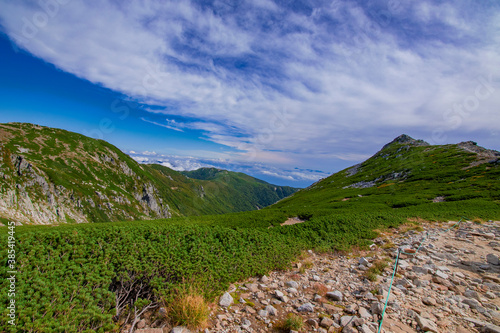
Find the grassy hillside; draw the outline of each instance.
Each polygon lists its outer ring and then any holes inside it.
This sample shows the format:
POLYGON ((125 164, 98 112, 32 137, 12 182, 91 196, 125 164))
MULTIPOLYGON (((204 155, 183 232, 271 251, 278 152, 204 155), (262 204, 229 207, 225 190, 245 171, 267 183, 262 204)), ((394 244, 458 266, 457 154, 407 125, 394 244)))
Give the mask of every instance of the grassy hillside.
POLYGON ((213 179, 202 180, 187 177, 175 171, 159 165, 141 165, 112 145, 102 140, 96 140, 73 132, 29 124, 12 123, 0 125, 0 217, 4 222, 10 220, 30 224, 113 221, 158 218, 187 215, 216 214, 259 209, 269 205, 294 192, 293 188, 275 186, 240 173, 220 171, 220 176, 213 179))
POLYGON ((141 165, 163 185, 159 186, 161 195, 179 211, 180 215, 185 216, 208 214, 222 214, 232 212, 250 211, 263 208, 272 204, 289 195, 293 194, 297 189, 291 187, 273 185, 247 175, 246 174, 217 169, 218 176, 206 180, 189 176, 195 173, 202 173, 213 168, 202 168, 194 171, 178 172, 164 166, 156 164, 141 165))
MULTIPOLYGON (((249 276, 265 274, 270 270, 285 268, 303 249, 346 250, 353 246, 367 247, 378 234, 373 230, 394 227, 411 219, 457 220, 464 216, 470 219, 500 219, 498 153, 485 150, 471 143, 441 146, 430 146, 407 137, 400 137, 362 164, 346 169, 319 182, 270 207, 258 211, 206 216, 180 217, 144 222, 120 222, 97 224, 65 225, 56 228, 45 226, 18 227, 16 231, 16 249, 18 328, 7 325, 7 294, 0 293, 1 314, 0 330, 7 332, 117 332, 139 312, 148 307, 159 317, 158 307, 173 304, 180 290, 195 286, 202 296, 211 301, 231 284, 249 276), (304 218, 304 223, 280 226, 290 215, 304 218)), ((0 249, 0 289, 8 289, 7 247, 0 249)), ((147 166, 173 178, 186 176, 155 166, 147 166)), ((7 243, 6 227, 0 231, 1 242, 7 243)), ((202 174, 218 175, 214 170, 205 170, 202 174)))
POLYGON ((293 214, 327 214, 331 212, 373 211, 388 212, 405 212, 410 215, 418 215, 429 218, 444 218, 451 215, 439 215, 445 212, 476 217, 490 218, 500 212, 500 153, 482 148, 471 142, 450 145, 432 146, 405 136, 400 136, 369 159, 358 165, 348 168, 322 180, 306 189, 302 190, 272 206, 273 209, 281 209, 293 214))

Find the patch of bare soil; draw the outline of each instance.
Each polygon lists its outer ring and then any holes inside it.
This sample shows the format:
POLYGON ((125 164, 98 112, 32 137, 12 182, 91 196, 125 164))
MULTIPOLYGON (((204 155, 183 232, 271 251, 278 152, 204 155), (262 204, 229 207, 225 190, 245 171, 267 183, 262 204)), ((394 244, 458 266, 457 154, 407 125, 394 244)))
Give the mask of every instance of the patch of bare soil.
POLYGON ((286 220, 286 221, 280 224, 281 226, 292 225, 302 223, 306 221, 301 219, 297 217, 293 217, 286 220))

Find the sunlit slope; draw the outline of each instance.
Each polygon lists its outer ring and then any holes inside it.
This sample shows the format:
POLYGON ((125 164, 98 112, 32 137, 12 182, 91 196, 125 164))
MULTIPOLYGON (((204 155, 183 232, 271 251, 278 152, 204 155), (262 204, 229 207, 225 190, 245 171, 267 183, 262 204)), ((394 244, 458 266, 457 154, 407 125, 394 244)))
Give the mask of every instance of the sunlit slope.
POLYGON ((141 165, 114 146, 107 142, 64 130, 23 123, 0 124, 0 218, 4 222, 10 220, 27 224, 40 224, 111 221, 160 218, 188 215, 215 214, 260 209, 277 201, 296 190, 288 187, 278 187, 239 173, 224 171, 224 176, 211 180, 201 180, 187 177, 175 171, 159 165, 141 165))
POLYGON ((336 173, 302 190, 272 206, 272 208, 299 212, 325 210, 334 210, 351 211, 399 209, 430 211, 439 210, 445 207, 472 207, 479 208, 483 205, 487 209, 500 209, 500 152, 481 148, 473 142, 445 145, 433 145, 402 135, 386 146, 373 156, 364 162, 336 173))

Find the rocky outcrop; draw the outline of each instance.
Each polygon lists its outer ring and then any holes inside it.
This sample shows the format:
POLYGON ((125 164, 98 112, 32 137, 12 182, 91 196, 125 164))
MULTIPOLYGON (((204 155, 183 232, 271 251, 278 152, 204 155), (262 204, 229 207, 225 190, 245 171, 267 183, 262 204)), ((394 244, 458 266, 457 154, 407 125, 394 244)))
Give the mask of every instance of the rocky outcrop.
POLYGON ((430 144, 423 140, 417 140, 405 134, 402 134, 389 143, 383 146, 382 150, 383 150, 395 144, 401 144, 411 146, 429 146, 430 144))
POLYGON ((163 205, 163 201, 158 195, 158 190, 150 183, 143 185, 142 196, 140 199, 142 204, 144 208, 149 210, 158 216, 164 218, 170 218, 171 216, 170 210, 168 205, 163 205))
MULTIPOLYGON (((159 197, 158 191, 151 183, 143 184, 135 177, 131 179, 136 184, 136 188, 142 187, 142 192, 136 193, 137 201, 133 202, 134 197, 123 193, 119 194, 114 191, 114 195, 107 194, 106 187, 96 183, 92 194, 84 194, 74 189, 68 189, 63 185, 54 183, 46 172, 29 161, 26 157, 21 155, 12 154, 8 157, 12 167, 8 168, 9 163, 3 163, 2 174, 3 181, 0 185, 0 215, 4 218, 25 224, 81 223, 93 221, 93 216, 99 211, 110 220, 138 218, 167 218, 171 217, 170 207, 159 197), (119 205, 124 206, 136 206, 141 213, 141 216, 132 216, 122 209, 115 208, 119 205)), ((125 162, 121 161, 116 171, 129 176, 135 176, 135 174, 125 162)), ((106 154, 101 154, 101 162, 116 165, 116 159, 106 154)), ((8 156, 4 152, 1 156, 8 156)))
POLYGON ((465 141, 467 142, 462 142, 457 144, 459 148, 460 148, 468 152, 474 153, 482 155, 493 158, 500 158, 500 152, 495 150, 486 149, 480 146, 478 146, 476 142, 472 141, 465 141))

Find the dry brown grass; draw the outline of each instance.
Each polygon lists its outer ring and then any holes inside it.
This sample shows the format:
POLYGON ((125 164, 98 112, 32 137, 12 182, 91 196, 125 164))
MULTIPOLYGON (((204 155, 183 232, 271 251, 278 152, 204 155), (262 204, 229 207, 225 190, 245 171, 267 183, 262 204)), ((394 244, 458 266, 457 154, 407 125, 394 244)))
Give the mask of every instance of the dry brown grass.
POLYGON ((424 230, 419 224, 415 222, 416 223, 406 223, 402 225, 399 227, 399 231, 402 233, 408 232, 408 231, 412 230, 420 232, 424 231, 424 230))
POLYGON ((471 220, 473 221, 472 222, 476 223, 477 224, 482 224, 486 222, 482 219, 480 218, 475 218, 471 220))
POLYGON ((173 324, 185 326, 193 330, 198 330, 206 328, 209 314, 209 307, 203 296, 193 287, 178 288, 177 294, 169 305, 166 306, 168 315, 173 324))
POLYGON ((389 259, 385 258, 383 259, 376 260, 370 268, 364 274, 366 278, 373 282, 377 280, 378 276, 382 274, 384 270, 388 267, 388 263, 389 259))
POLYGON ((308 259, 307 259, 303 261, 303 267, 306 269, 310 269, 313 267, 313 263, 312 260, 308 259))

